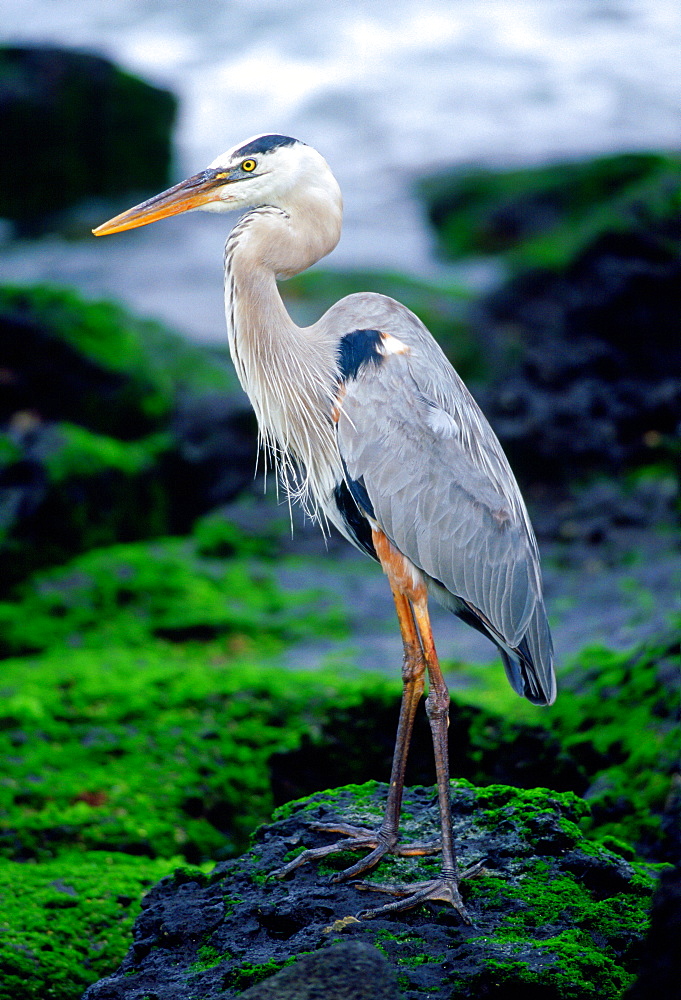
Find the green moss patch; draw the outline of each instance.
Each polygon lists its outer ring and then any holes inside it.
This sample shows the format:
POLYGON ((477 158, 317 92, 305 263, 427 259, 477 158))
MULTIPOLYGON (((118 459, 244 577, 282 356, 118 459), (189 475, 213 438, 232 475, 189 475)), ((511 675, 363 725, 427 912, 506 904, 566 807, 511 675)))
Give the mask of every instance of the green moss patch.
MULTIPOLYGON (((457 691, 457 698, 481 709, 467 724, 466 743, 471 746, 464 765, 468 777, 481 784, 499 754, 508 754, 521 765, 519 738, 535 756, 535 765, 544 770, 543 782, 561 788, 574 788, 589 803, 589 813, 580 823, 594 838, 655 860, 673 860, 673 813, 669 810, 681 753, 681 661, 677 627, 631 650, 617 651, 601 647, 589 647, 572 658, 559 675, 559 697, 554 705, 539 711, 513 694, 500 670, 456 664, 457 675, 465 674, 470 683, 457 691)), ((523 769, 519 769, 518 780, 523 781, 523 769)), ((456 727, 456 708, 451 712, 456 727)))
POLYGON ((10 858, 49 858, 68 847, 114 849, 155 857, 182 854, 193 862, 230 853, 245 843, 252 829, 272 811, 268 763, 272 753, 293 747, 335 700, 361 701, 360 685, 341 685, 331 678, 298 677, 294 683, 273 666, 258 665, 218 644, 198 650, 158 642, 139 650, 120 648, 55 652, 36 659, 9 660, 4 663, 0 748, 6 763, 0 787, 0 851, 10 858))
MULTIPOLYGON (((338 768, 351 765, 397 705, 399 682, 369 679, 344 681, 328 674, 282 672, 278 657, 291 640, 344 630, 343 613, 315 592, 284 594, 275 579, 275 538, 259 546, 210 518, 189 538, 116 546, 87 554, 58 569, 36 574, 0 606, 0 628, 7 657, 3 664, 0 752, 5 763, 0 781, 0 855, 21 874, 64 863, 69 873, 96 852, 118 851, 144 864, 178 856, 195 865, 243 850, 253 829, 268 818, 274 805, 273 779, 282 802, 281 762, 304 749, 302 759, 318 761, 317 750, 335 739, 338 768), (364 729, 342 728, 361 715, 364 729)), ((663 857, 665 804, 678 747, 676 731, 678 646, 671 635, 629 655, 591 649, 578 656, 563 679, 561 699, 545 713, 516 706, 547 725, 547 778, 568 775, 555 744, 583 778, 594 813, 588 813, 583 797, 541 789, 514 790, 498 782, 479 789, 456 781, 454 808, 463 864, 479 861, 483 848, 465 834, 466 819, 475 811, 476 837, 502 843, 483 878, 466 886, 467 897, 485 919, 487 900, 502 893, 504 920, 490 916, 488 963, 500 983, 555 984, 556 996, 572 998, 563 969, 574 963, 577 983, 599 983, 608 997, 632 979, 651 883, 650 870, 630 864, 639 849, 663 857), (614 904, 608 934, 621 933, 616 950, 595 949, 606 908, 605 899, 614 904), (511 888, 498 873, 513 862, 511 888), (540 901, 539 889, 552 882, 551 899, 540 901), (568 924, 559 927, 556 915, 564 911, 568 924), (631 956, 623 965, 617 948, 631 956)), ((477 782, 491 761, 529 736, 510 716, 469 710, 460 716, 477 782)), ((242 988, 274 957, 233 956, 227 942, 204 939, 190 958, 192 988, 211 975, 224 976, 230 961, 250 960, 242 988)), ((377 825, 383 803, 381 788, 374 783, 332 792, 323 799, 327 817, 338 809, 355 822, 377 825)), ((225 914, 243 914, 245 883, 271 893, 273 860, 247 854, 238 885, 225 886, 219 897, 225 914)), ((75 923, 55 925, 57 949, 79 967, 63 1000, 76 1000, 82 983, 107 971, 104 965, 91 966, 75 923)), ((399 969, 409 989, 443 971, 414 940, 399 952, 399 969)), ((438 870, 437 858, 424 859, 417 873, 409 858, 385 861, 376 878, 405 880, 438 870)), ((319 806, 318 800, 284 806, 277 818, 300 828, 319 806)), ((426 838, 437 835, 437 824, 413 827, 417 810, 408 797, 403 816, 405 833, 426 838)), ((217 892, 217 882, 188 871, 172 881, 217 892)), ((27 923, 39 925, 43 902, 22 895, 27 923)), ((291 834, 276 860, 281 864, 309 841, 291 834)), ((314 872, 322 880, 353 859, 331 858, 314 872)), ((92 896, 103 934, 111 915, 107 904, 92 896)), ((290 925, 264 908, 277 936, 290 925)), ((76 913, 68 891, 59 913, 76 913)), ((394 730, 385 732, 388 757, 394 730)), ((328 783, 339 780, 329 767, 328 783)))
POLYGON ((665 812, 681 756, 681 656, 677 629, 630 652, 616 652, 602 648, 587 649, 577 657, 563 679, 561 696, 548 713, 548 723, 569 753, 580 760, 591 779, 586 795, 592 811, 587 828, 600 837, 612 837, 630 841, 643 855, 671 860, 665 832, 665 812))
MULTIPOLYGON (((237 380, 223 353, 199 347, 155 323, 140 320, 113 303, 87 301, 73 291, 46 286, 0 286, 0 350, 5 374, 0 410, 0 460, 4 496, 0 530, 1 589, 5 589, 40 566, 57 564, 77 552, 120 541, 130 541, 185 529, 222 494, 212 491, 211 476, 224 477, 203 455, 204 467, 192 477, 181 436, 198 411, 209 421, 213 395, 227 396, 237 388, 237 380), (184 423, 172 419, 181 402, 184 423)), ((231 481, 237 490, 243 472, 239 462, 248 464, 248 427, 233 431, 241 449, 231 481)))
MULTIPOLYGON (((225 562, 201 555, 194 540, 173 538, 95 550, 73 560, 64 567, 39 573, 19 588, 14 599, 0 602, 0 656, 47 650, 58 645, 99 647, 126 644, 139 646, 156 637, 174 641, 211 639, 220 636, 246 636, 265 641, 274 637, 290 640, 317 633, 344 635, 346 623, 341 609, 315 589, 288 593, 277 584, 271 564, 242 559, 225 562)), ((239 536, 237 532, 231 536, 235 545, 239 536)))
POLYGON ((29 470, 36 484, 33 495, 27 487, 28 514, 13 520, 11 501, 7 505, 10 515, 0 527, 0 556, 4 570, 0 588, 5 590, 41 564, 59 563, 76 551, 111 544, 118 540, 153 536, 167 532, 171 516, 169 498, 159 477, 159 465, 172 446, 169 437, 161 432, 133 442, 96 434, 76 424, 58 423, 40 429, 40 463, 30 449, 26 452, 8 435, 3 435, 5 447, 0 442, 0 468, 4 463, 8 482, 16 478, 21 482, 22 470, 29 470), (8 453, 8 462, 2 463, 2 451, 8 453), (37 506, 30 511, 30 500, 37 506))
POLYGON ((450 257, 485 254, 506 253, 515 266, 565 267, 603 232, 620 232, 633 228, 657 225, 678 213, 681 178, 681 162, 678 157, 655 153, 636 153, 596 158, 586 161, 507 171, 481 171, 443 175, 422 182, 419 187, 438 235, 442 249, 450 257))
POLYGON ((78 855, 64 854, 57 859, 36 864, 0 860, 0 1000, 36 1000, 78 998, 89 984, 107 973, 126 951, 134 918, 139 914, 141 896, 173 867, 170 860, 131 857, 118 853, 90 852, 78 855))
POLYGON ((57 415, 101 434, 131 439, 157 428, 169 416, 177 392, 231 391, 236 385, 236 378, 219 354, 196 346, 158 324, 137 318, 122 307, 108 301, 89 301, 69 289, 39 286, 0 286, 0 337, 5 365, 21 372, 22 406, 33 405, 42 413, 59 404, 57 415))

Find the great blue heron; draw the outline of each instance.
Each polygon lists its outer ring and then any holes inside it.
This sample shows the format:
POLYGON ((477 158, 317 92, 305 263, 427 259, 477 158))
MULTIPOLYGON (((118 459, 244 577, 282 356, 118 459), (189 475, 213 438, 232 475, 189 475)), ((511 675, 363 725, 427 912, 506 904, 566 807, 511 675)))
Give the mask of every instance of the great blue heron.
POLYGON ((322 827, 344 837, 325 847, 307 851, 274 874, 283 875, 305 862, 343 849, 369 849, 369 854, 336 877, 347 880, 373 867, 386 853, 415 854, 431 852, 425 844, 398 844, 398 828, 407 755, 416 710, 428 672, 427 712, 433 737, 441 826, 442 870, 437 878, 410 886, 383 886, 399 898, 363 916, 409 908, 427 899, 452 903, 465 922, 470 922, 459 892, 459 882, 480 867, 458 873, 451 818, 447 739, 449 695, 436 655, 427 606, 429 594, 497 644, 512 688, 536 704, 550 704, 556 696, 551 639, 544 607, 537 546, 523 500, 502 448, 478 406, 423 323, 399 302, 376 293, 353 294, 336 303, 315 324, 301 329, 291 321, 277 289, 276 279, 290 277, 317 262, 337 245, 341 232, 342 200, 338 184, 322 156, 305 143, 282 135, 255 136, 218 157, 208 168, 98 227, 96 235, 115 233, 193 209, 220 212, 250 208, 228 236, 225 249, 225 301, 230 350, 238 374, 256 412, 262 440, 273 450, 281 477, 312 510, 332 522, 351 543, 380 562, 391 586, 404 647, 402 700, 385 815, 377 832, 344 824, 322 827))

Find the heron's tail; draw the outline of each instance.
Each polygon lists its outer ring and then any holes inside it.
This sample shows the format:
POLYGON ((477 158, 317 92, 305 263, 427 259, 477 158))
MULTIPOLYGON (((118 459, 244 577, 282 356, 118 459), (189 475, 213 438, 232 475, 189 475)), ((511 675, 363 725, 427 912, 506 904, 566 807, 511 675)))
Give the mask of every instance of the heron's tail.
POLYGON ((518 646, 512 649, 499 647, 501 652, 508 679, 515 691, 535 704, 542 705, 552 704, 556 697, 556 682, 553 661, 553 644, 543 603, 539 602, 536 606, 524 636, 518 646))

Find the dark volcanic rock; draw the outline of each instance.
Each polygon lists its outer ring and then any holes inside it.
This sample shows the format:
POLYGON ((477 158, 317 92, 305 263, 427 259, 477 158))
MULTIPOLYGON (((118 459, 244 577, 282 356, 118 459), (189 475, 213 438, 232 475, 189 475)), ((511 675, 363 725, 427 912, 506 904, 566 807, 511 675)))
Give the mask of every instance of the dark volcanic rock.
POLYGON ((0 47, 0 133, 4 137, 0 157, 0 217, 15 219, 26 232, 45 226, 45 218, 87 197, 110 197, 130 191, 152 189, 168 176, 171 159, 171 134, 177 103, 173 95, 124 72, 105 59, 92 54, 47 47, 12 47, 0 47))
POLYGON ((510 364, 482 401, 485 409, 516 471, 528 481, 565 480, 588 471, 619 473, 622 469, 657 460, 663 446, 678 441, 681 418, 681 339, 677 322, 681 309, 681 252, 678 232, 605 233, 564 272, 534 271, 518 277, 488 299, 481 309, 481 326, 500 342, 515 343, 521 360, 510 364))
POLYGON ((175 444, 173 457, 169 464, 169 487, 178 509, 178 522, 188 526, 196 516, 231 500, 253 481, 257 452, 257 426, 254 414, 249 404, 240 398, 220 393, 207 393, 203 395, 179 399, 170 426, 170 431, 175 444))
MULTIPOLYGON (((186 1000, 189 996, 227 1000, 262 982, 304 953, 332 955, 334 946, 345 940, 378 947, 387 957, 404 998, 510 997, 521 993, 546 1000, 582 997, 617 998, 632 983, 640 952, 653 881, 646 866, 633 864, 585 839, 575 823, 587 808, 577 796, 540 789, 521 791, 498 785, 479 790, 463 781, 453 783, 453 807, 461 866, 486 859, 484 873, 464 883, 462 890, 474 923, 464 927, 451 909, 429 904, 407 912, 361 921, 354 916, 368 906, 380 905, 386 897, 362 893, 355 885, 329 883, 328 876, 351 863, 351 856, 330 856, 324 864, 304 866, 283 882, 267 878, 292 851, 329 842, 330 835, 309 830, 308 821, 347 821, 376 827, 385 800, 385 787, 372 783, 319 794, 281 809, 280 820, 257 831, 253 848, 239 859, 219 865, 209 877, 185 869, 162 881, 146 898, 135 928, 133 945, 119 972, 88 989, 85 1000, 186 1000)), ((403 829, 406 839, 433 838, 438 832, 435 790, 416 787, 405 794, 403 829)), ((437 858, 389 858, 377 868, 377 881, 416 882, 439 869, 437 858)), ((283 993, 257 991, 251 997, 287 996, 283 993)), ((290 973, 305 979, 305 965, 290 973)), ((325 989, 309 996, 336 996, 325 989)))
POLYGON ((252 1000, 358 1000, 400 1000, 395 983, 396 978, 384 956, 377 949, 360 942, 349 942, 335 945, 312 954, 299 957, 292 966, 287 967, 261 983, 248 989, 240 996, 252 1000))
POLYGON ((640 975, 632 989, 626 995, 626 1000, 648 1000, 654 996, 657 1000, 674 1000, 679 994, 681 986, 681 950, 678 945, 681 940, 681 867, 663 872, 653 900, 650 928, 641 963, 640 975))
POLYGON ((0 288, 0 545, 4 571, 1 587, 11 585, 38 566, 61 561, 86 548, 187 530, 197 516, 233 498, 253 477, 257 445, 255 419, 224 359, 110 303, 86 301, 72 291, 43 286, 0 288))

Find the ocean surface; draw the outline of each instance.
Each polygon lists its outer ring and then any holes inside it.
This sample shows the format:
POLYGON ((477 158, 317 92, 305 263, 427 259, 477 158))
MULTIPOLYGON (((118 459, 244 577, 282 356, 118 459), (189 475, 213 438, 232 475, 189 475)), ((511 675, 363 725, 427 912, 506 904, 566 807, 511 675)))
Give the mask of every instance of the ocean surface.
MULTIPOLYGON (((674 0, 483 0, 337 0, 332 5, 310 0, 235 0, 181 3, 164 0, 3 0, 0 33, 3 42, 55 44, 98 52, 178 94, 182 103, 176 138, 176 177, 194 173, 236 142, 266 130, 294 135, 317 147, 327 157, 343 188, 346 208, 344 235, 328 266, 396 269, 428 276, 442 272, 422 210, 412 193, 414 179, 447 166, 532 164, 612 151, 679 147, 681 131, 681 5, 674 0)), ((224 218, 191 215, 108 239, 71 241, 55 236, 28 243, 6 239, 0 246, 0 281, 57 281, 77 285, 86 295, 116 297, 142 313, 160 318, 198 341, 222 340, 221 250, 228 224, 224 218)), ((483 263, 459 275, 473 285, 490 279, 483 263)))

